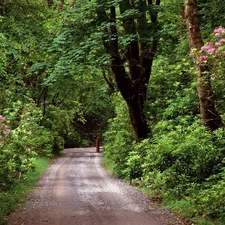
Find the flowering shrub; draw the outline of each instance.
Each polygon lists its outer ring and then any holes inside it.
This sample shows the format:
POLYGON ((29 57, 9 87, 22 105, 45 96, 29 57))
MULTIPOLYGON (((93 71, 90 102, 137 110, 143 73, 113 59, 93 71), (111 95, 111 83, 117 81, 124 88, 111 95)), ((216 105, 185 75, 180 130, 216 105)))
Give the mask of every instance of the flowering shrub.
POLYGON ((224 62, 225 56, 225 28, 221 27, 217 27, 219 28, 216 28, 211 36, 209 41, 199 49, 192 49, 192 50, 189 55, 193 58, 195 62, 201 66, 207 66, 209 70, 210 81, 213 89, 214 91, 214 99, 219 111, 223 111, 225 110, 224 99, 224 87, 225 75, 224 77, 225 71, 225 60, 224 62))
MULTIPOLYGON (((34 152, 30 151, 29 152, 24 149, 25 143, 22 142, 23 135, 21 135, 21 131, 14 129, 10 131, 8 126, 6 125, 7 119, 2 115, 0 115, 0 191, 9 189, 13 184, 20 180, 22 174, 33 169, 33 160, 34 152)), ((7 120, 10 122, 10 119, 7 120)))
POLYGON ((213 72, 217 72, 217 74, 220 73, 225 70, 223 63, 223 62, 225 55, 225 28, 221 27, 219 27, 215 29, 210 41, 209 42, 209 43, 201 47, 201 51, 197 53, 197 49, 192 49, 191 53, 188 55, 192 57, 198 56, 197 58, 199 61, 199 63, 207 63, 213 70, 213 72))
POLYGON ((9 128, 6 124, 6 118, 4 116, 0 115, 0 130, 1 134, 5 134, 4 135, 9 133, 9 128))
POLYGON ((214 34, 211 40, 208 45, 205 45, 201 47, 202 53, 205 55, 200 55, 200 60, 206 60, 209 58, 220 58, 221 56, 224 57, 225 53, 225 33, 225 28, 219 27, 214 30, 214 34))
POLYGON ((4 191, 9 189, 21 179, 25 178, 26 173, 34 169, 34 158, 37 154, 40 155, 50 156, 52 151, 53 141, 53 134, 45 128, 39 125, 37 121, 40 121, 41 114, 39 110, 34 103, 23 104, 19 101, 14 102, 14 108, 8 108, 4 110, 4 114, 7 115, 7 119, 2 115, 0 115, 0 191, 4 191), (10 124, 10 130, 6 123, 10 124))
POLYGON ((214 31, 210 40, 207 44, 201 47, 201 51, 197 52, 197 50, 192 48, 192 52, 188 55, 192 57, 198 56, 197 58, 199 61, 199 63, 207 63, 207 65, 211 68, 212 74, 213 75, 218 78, 219 77, 224 73, 225 69, 224 65, 225 49, 225 28, 221 27, 217 27, 214 31))

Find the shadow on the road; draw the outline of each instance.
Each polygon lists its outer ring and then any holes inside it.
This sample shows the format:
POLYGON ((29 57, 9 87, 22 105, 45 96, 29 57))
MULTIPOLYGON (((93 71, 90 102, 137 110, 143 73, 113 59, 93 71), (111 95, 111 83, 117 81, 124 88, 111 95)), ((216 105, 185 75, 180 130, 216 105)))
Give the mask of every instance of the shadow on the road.
POLYGON ((65 153, 76 153, 80 154, 84 153, 82 154, 89 153, 94 153, 99 154, 97 153, 102 153, 102 148, 100 148, 100 152, 97 152, 95 147, 92 147, 88 148, 66 148, 64 149, 65 153))

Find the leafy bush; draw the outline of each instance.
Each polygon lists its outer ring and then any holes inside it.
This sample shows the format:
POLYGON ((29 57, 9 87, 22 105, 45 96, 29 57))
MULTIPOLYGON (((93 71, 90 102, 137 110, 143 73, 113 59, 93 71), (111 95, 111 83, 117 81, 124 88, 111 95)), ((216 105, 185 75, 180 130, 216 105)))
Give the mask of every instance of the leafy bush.
POLYGON ((145 182, 155 188, 155 181, 159 182, 157 177, 160 175, 161 178, 160 189, 173 191, 176 196, 180 197, 187 192, 188 185, 192 185, 193 183, 198 184, 205 182, 208 177, 218 172, 218 165, 221 161, 223 155, 220 150, 215 150, 214 144, 212 140, 212 136, 198 123, 194 123, 193 125, 184 130, 182 127, 178 126, 166 135, 161 135, 155 138, 153 142, 148 142, 148 149, 146 158, 143 166, 145 182))
POLYGON ((123 171, 126 178, 130 180, 131 181, 142 177, 143 173, 143 165, 145 161, 146 153, 148 149, 148 147, 149 139, 146 139, 141 142, 142 143, 136 144, 134 141, 132 144, 132 149, 129 153, 127 159, 126 165, 126 169, 123 171))
POLYGON ((78 102, 74 101, 72 105, 69 107, 73 109, 71 109, 62 107, 56 107, 52 105, 48 105, 47 111, 43 119, 42 123, 44 127, 50 131, 53 138, 53 154, 58 154, 64 150, 64 140, 68 140, 67 139, 71 134, 72 133, 74 140, 75 138, 74 142, 79 142, 79 134, 78 134, 73 130, 71 130, 71 124, 74 118, 82 121, 84 120, 81 111, 81 107, 78 102), (77 118, 75 118, 76 116, 77 114, 77 118))
POLYGON ((201 209, 201 213, 212 217, 217 217, 219 216, 225 219, 225 207, 224 203, 225 191, 225 167, 224 167, 222 172, 218 174, 215 174, 209 177, 206 181, 201 189, 201 191, 197 194, 193 200, 194 203, 198 205, 201 209))
POLYGON ((124 100, 122 100, 121 96, 117 94, 114 97, 113 103, 115 106, 115 110, 116 116, 108 121, 109 122, 108 129, 104 134, 104 152, 103 152, 105 160, 113 164, 113 170, 117 175, 121 177, 125 177, 125 175, 124 171, 127 167, 127 164, 126 164, 129 153, 130 152, 132 151, 132 139, 134 135, 132 128, 129 122, 128 109, 126 104, 124 100))
POLYGON ((23 179, 17 184, 9 191, 5 192, 5 191, 1 192, 0 190, 0 223, 1 225, 5 225, 7 221, 6 220, 5 216, 14 211, 18 205, 24 202, 26 195, 29 191, 31 191, 32 186, 38 181, 46 170, 47 167, 50 161, 48 158, 42 157, 35 157, 34 163, 35 169, 34 171, 29 172, 26 175, 25 179, 23 179))
POLYGON ((24 104, 19 101, 14 103, 17 107, 5 109, 6 119, 5 118, 4 130, 0 134, 0 190, 6 190, 10 188, 16 183, 28 172, 34 170, 34 163, 33 165, 34 157, 38 154, 47 156, 51 156, 52 152, 53 142, 53 138, 52 133, 42 126, 38 125, 38 121, 39 121, 41 117, 40 111, 33 102, 24 104))
POLYGON ((35 154, 36 156, 35 152, 30 150, 25 147, 25 143, 21 141, 19 137, 21 137, 18 131, 10 131, 8 135, 0 138, 4 140, 1 142, 0 159, 0 190, 6 190, 10 188, 13 184, 20 180, 21 176, 34 168, 33 165, 33 161, 35 154))

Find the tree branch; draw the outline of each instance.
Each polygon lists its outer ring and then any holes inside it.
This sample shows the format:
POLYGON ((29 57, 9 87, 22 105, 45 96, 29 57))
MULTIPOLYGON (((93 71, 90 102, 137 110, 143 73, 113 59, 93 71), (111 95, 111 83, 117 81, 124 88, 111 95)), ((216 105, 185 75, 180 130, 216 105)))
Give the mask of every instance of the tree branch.
MULTIPOLYGON (((130 71, 131 77, 133 81, 138 79, 140 74, 140 66, 139 47, 137 37, 137 33, 136 24, 133 17, 129 16, 130 17, 126 16, 127 17, 123 18, 123 24, 124 30, 126 35, 130 35, 131 39, 127 45, 127 52, 126 54, 130 71)), ((125 0, 120 3, 120 10, 121 14, 123 14, 128 10, 133 9, 134 5, 133 3, 128 0, 125 0)))

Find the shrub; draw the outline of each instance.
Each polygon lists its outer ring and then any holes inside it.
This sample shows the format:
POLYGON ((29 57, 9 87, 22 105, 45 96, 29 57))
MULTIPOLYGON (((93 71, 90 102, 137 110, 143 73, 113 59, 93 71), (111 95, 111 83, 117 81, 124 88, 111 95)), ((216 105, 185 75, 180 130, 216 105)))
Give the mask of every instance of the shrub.
POLYGON ((129 122, 128 110, 127 106, 125 102, 120 95, 116 94, 113 98, 114 98, 113 104, 116 106, 115 109, 116 116, 108 121, 109 122, 108 129, 104 134, 104 150, 103 155, 104 153, 104 159, 110 163, 112 163, 113 170, 117 175, 121 177, 125 177, 126 176, 124 171, 127 167, 127 159, 129 154, 132 150, 132 140, 134 136, 134 134, 131 126, 129 122))
MULTIPOLYGON (((33 165, 34 158, 37 154, 41 155, 50 156, 52 151, 53 142, 53 138, 51 133, 47 129, 37 124, 40 119, 40 110, 36 107, 34 103, 27 104, 23 104, 19 101, 14 103, 19 107, 5 109, 6 118, 0 121, 4 122, 4 130, 0 134, 0 190, 8 190, 24 176, 28 172, 34 170, 34 163, 33 165), (6 127, 6 123, 8 124, 6 127)), ((0 117, 1 118, 5 118, 5 117, 0 117)))
POLYGON ((218 174, 215 174, 209 177, 204 184, 201 189, 195 197, 193 201, 194 203, 199 205, 201 209, 201 213, 207 215, 211 217, 221 217, 225 220, 225 207, 224 203, 225 193, 225 167, 224 167, 222 172, 218 174))
POLYGON ((184 130, 177 126, 175 130, 170 132, 166 135, 161 135, 157 137, 153 141, 146 143, 148 149, 144 164, 143 165, 143 175, 145 184, 155 188, 169 192, 174 194, 178 197, 185 195, 189 195, 189 188, 193 189, 195 187, 205 182, 212 174, 215 174, 219 172, 218 164, 221 164, 221 160, 223 157, 222 151, 216 150, 212 139, 212 135, 206 131, 204 127, 197 123, 194 123, 193 125, 184 130))

